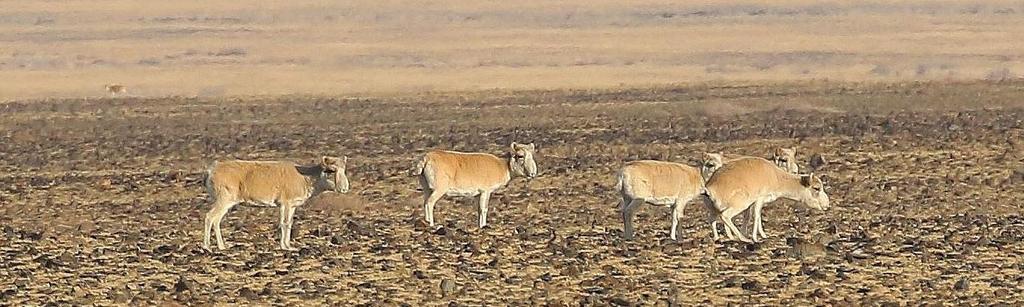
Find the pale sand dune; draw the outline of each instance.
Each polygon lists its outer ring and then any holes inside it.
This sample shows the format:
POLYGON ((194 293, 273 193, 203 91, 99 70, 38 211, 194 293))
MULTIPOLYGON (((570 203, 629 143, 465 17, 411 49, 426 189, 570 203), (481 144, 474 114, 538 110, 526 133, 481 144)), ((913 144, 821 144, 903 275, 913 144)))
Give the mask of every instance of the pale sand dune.
POLYGON ((67 3, 4 1, 0 19, 0 99, 104 96, 103 84, 120 83, 132 88, 131 96, 200 95, 349 94, 491 89, 594 88, 716 81, 770 81, 820 79, 855 81, 1000 79, 1017 77, 1024 69, 1024 4, 1012 1, 911 1, 902 3, 835 1, 779 1, 769 5, 753 1, 674 3, 670 1, 542 1, 496 2, 358 1, 345 3, 323 2, 261 1, 258 5, 228 1, 195 2, 81 1, 67 3))

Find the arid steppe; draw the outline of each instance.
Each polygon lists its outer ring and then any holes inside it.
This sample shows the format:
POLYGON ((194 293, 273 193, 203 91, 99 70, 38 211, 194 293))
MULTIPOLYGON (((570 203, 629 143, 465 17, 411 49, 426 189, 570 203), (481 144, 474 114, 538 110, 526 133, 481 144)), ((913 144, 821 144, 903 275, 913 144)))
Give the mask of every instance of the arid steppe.
POLYGON ((621 88, 713 81, 744 81, 836 80, 847 81, 937 80, 941 81, 1010 79, 1024 72, 1024 6, 1018 1, 770 1, 539 1, 261 1, 257 4, 234 1, 52 1, 7 0, 0 8, 0 100, 28 98, 69 98, 105 96, 104 84, 121 83, 135 97, 197 96, 201 97, 300 94, 350 95, 366 93, 413 93, 432 91, 510 89, 621 88))
POLYGON ((919 302, 1019 305, 1024 299, 1024 219, 1021 215, 1024 147, 1021 143, 1023 82, 975 82, 718 84, 607 90, 501 91, 350 97, 52 99, 5 103, 0 108, 0 301, 10 305, 166 303, 425 305, 653 305, 658 304, 915 305, 919 302), (636 240, 622 240, 613 173, 627 160, 660 159, 693 164, 704 150, 764 156, 773 146, 796 146, 803 165, 815 153, 831 162, 816 173, 825 176, 833 207, 822 213, 782 200, 765 208, 765 228, 770 238, 759 244, 711 241, 702 205, 689 205, 681 221, 681 241, 668 240, 668 208, 648 206, 640 209, 636 240), (277 209, 237 206, 223 224, 229 249, 210 253, 200 249, 202 217, 209 208, 201 181, 204 168, 215 159, 282 159, 306 163, 324 154, 349 155, 352 193, 323 196, 298 210, 293 238, 298 252, 277 251, 277 209), (426 227, 415 180, 405 174, 424 150, 437 148, 500 153, 514 140, 537 143, 541 176, 531 181, 516 180, 492 198, 489 229, 477 229, 474 201, 441 200, 436 213, 440 230, 426 227))

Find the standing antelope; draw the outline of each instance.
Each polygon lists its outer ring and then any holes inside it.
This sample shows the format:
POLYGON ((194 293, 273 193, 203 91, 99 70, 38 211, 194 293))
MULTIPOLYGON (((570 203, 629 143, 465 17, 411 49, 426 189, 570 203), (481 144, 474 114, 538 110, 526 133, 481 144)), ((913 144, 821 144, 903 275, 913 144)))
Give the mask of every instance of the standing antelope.
POLYGON ((425 219, 432 228, 435 224, 433 211, 436 202, 446 195, 468 197, 479 196, 479 227, 484 228, 487 224, 488 202, 491 194, 497 189, 507 184, 513 176, 524 176, 531 179, 537 176, 538 170, 534 157, 536 148, 534 144, 520 144, 513 142, 506 159, 484 153, 468 153, 452 151, 432 151, 424 155, 410 174, 419 177, 424 194, 425 219))
POLYGON ((770 159, 772 161, 778 166, 791 173, 795 174, 799 173, 799 169, 796 158, 796 148, 787 148, 779 147, 774 150, 773 154, 770 159))
MULTIPOLYGON (((807 175, 793 174, 779 168, 774 163, 762 158, 743 158, 727 164, 714 173, 705 186, 705 196, 718 213, 719 220, 725 224, 727 236, 732 240, 736 234, 741 241, 749 241, 736 227, 732 222, 732 218, 752 205, 756 207, 780 198, 792 199, 803 203, 809 207, 821 210, 827 210, 829 206, 829 198, 825 192, 821 180, 813 174, 807 175)), ((715 239, 719 239, 717 231, 714 231, 715 239)), ((752 240, 757 241, 756 231, 752 240)))
MULTIPOLYGON (((702 160, 701 173, 705 180, 709 178, 718 169, 728 163, 739 159, 753 157, 749 156, 720 153, 703 153, 702 160)), ((796 148, 780 148, 775 149, 769 159, 779 167, 791 173, 796 174, 800 171, 796 158, 796 148)))
POLYGON ((232 161, 214 162, 207 171, 206 186, 212 202, 212 208, 206 215, 204 223, 204 248, 210 250, 211 229, 216 233, 218 249, 225 249, 220 226, 222 219, 233 206, 244 202, 255 205, 280 206, 280 229, 281 233, 280 248, 286 250, 294 250, 290 244, 292 223, 296 207, 304 204, 308 199, 326 191, 345 193, 349 191, 349 182, 345 172, 348 157, 339 158, 324 156, 316 165, 301 166, 290 162, 271 161, 265 162, 236 160, 232 161))
POLYGON ((703 153, 701 161, 701 175, 706 180, 710 178, 712 174, 727 163, 740 159, 751 157, 747 156, 720 153, 703 153))
POLYGON ((671 206, 672 210, 670 236, 673 240, 677 239, 677 232, 678 220, 687 204, 701 193, 704 182, 698 169, 691 166, 677 163, 647 160, 629 162, 621 169, 618 175, 618 182, 616 188, 621 194, 622 200, 620 207, 624 225, 624 237, 632 240, 634 229, 632 222, 633 214, 640 205, 646 203, 671 206))
POLYGON ((112 97, 113 96, 117 96, 115 95, 120 94, 126 93, 126 87, 122 85, 118 84, 109 84, 105 86, 106 91, 110 93, 112 97))
MULTIPOLYGON (((751 158, 751 156, 745 156, 720 153, 705 153, 702 157, 702 162, 701 173, 705 180, 709 179, 713 173, 726 164, 733 161, 745 158, 751 158)), ((798 174, 799 169, 796 158, 796 148, 780 148, 775 149, 769 159, 773 161, 778 167, 793 174, 798 174)), ((746 211, 746 223, 752 232, 751 236, 755 238, 758 234, 765 239, 767 236, 763 229, 762 220, 762 213, 764 202, 756 205, 750 210, 746 211)), ((712 230, 715 237, 718 237, 717 222, 712 222, 712 230)))

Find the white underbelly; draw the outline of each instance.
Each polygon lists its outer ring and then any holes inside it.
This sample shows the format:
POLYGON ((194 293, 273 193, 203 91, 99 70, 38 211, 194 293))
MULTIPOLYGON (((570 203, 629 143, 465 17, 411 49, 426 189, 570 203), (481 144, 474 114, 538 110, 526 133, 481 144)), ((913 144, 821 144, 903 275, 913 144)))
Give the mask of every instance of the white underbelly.
POLYGON ((445 194, 446 196, 457 197, 472 197, 477 196, 481 193, 479 189, 449 189, 445 194))
POLYGON ((670 205, 674 204, 677 200, 677 198, 675 197, 655 197, 657 198, 653 198, 645 199, 645 201, 651 204, 658 205, 670 205))
POLYGON ((253 200, 249 200, 242 203, 245 205, 255 207, 276 207, 277 203, 273 201, 253 200))

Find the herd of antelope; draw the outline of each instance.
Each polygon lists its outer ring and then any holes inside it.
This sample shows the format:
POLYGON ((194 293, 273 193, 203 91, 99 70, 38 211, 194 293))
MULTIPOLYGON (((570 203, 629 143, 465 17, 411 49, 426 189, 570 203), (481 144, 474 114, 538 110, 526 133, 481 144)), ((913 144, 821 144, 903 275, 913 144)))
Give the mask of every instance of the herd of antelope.
MULTIPOLYGON (((700 168, 678 163, 648 160, 627 162, 618 173, 616 189, 622 196, 620 207, 626 240, 633 237, 633 213, 641 204, 667 205, 672 207, 670 237, 676 239, 678 220, 687 204, 698 197, 702 198, 709 214, 708 219, 714 238, 719 240, 718 223, 723 223, 729 240, 754 241, 766 237, 761 222, 761 212, 764 205, 780 198, 795 200, 815 209, 825 210, 830 206, 821 179, 813 174, 799 174, 795 148, 778 148, 767 158, 727 155, 720 153, 704 153, 700 168), (745 210, 751 238, 744 236, 731 220, 745 210)), ((212 207, 205 217, 203 247, 210 251, 211 231, 216 235, 218 249, 225 249, 220 226, 223 217, 233 206, 242 203, 280 207, 280 249, 294 250, 290 242, 293 219, 296 208, 318 194, 328 191, 343 193, 349 192, 349 182, 346 173, 347 157, 324 156, 315 165, 298 165, 290 162, 230 161, 216 162, 207 169, 206 185, 212 207)), ((423 155, 409 174, 418 177, 423 193, 423 206, 426 223, 431 227, 435 226, 434 205, 444 196, 479 197, 479 228, 487 225, 488 202, 493 191, 507 184, 514 176, 532 178, 539 175, 535 159, 536 145, 513 142, 504 158, 490 154, 436 150, 423 155)))

